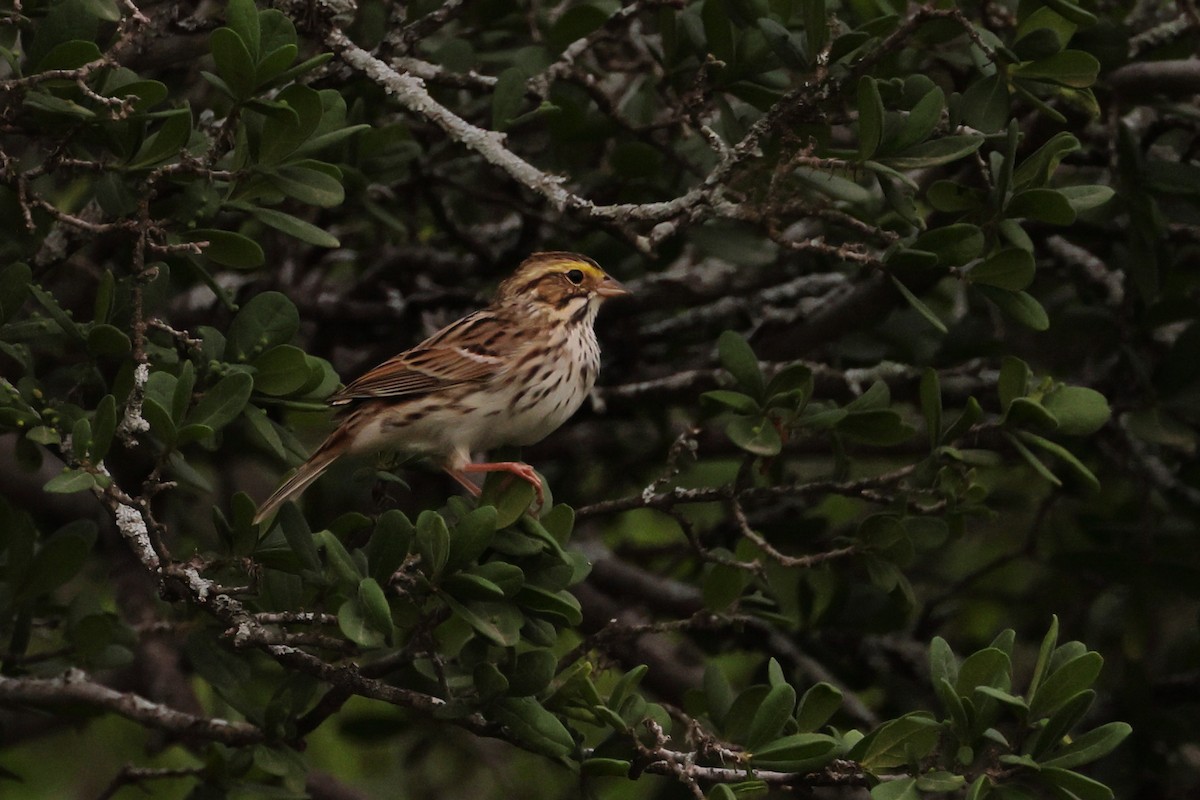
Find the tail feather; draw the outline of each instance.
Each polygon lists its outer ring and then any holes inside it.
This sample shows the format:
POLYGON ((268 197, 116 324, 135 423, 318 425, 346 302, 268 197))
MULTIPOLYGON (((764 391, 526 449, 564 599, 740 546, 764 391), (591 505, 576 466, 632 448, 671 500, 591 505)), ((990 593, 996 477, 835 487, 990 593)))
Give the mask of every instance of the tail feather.
POLYGON ((340 454, 340 448, 330 446, 331 441, 327 441, 281 485, 261 504, 253 520, 254 524, 258 524, 271 516, 287 501, 298 495, 319 477, 340 454))

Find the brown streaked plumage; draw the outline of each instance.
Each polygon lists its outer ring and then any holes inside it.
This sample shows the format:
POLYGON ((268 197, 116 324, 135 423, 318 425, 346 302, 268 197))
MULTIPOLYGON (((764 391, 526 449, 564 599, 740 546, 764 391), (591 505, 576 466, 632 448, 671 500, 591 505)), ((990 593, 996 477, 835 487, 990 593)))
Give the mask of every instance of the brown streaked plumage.
POLYGON ((629 293, 588 257, 564 251, 532 254, 499 287, 491 305, 450 324, 416 346, 368 371, 329 398, 330 405, 348 409, 336 430, 260 507, 254 521, 262 521, 318 478, 333 461, 345 454, 395 449, 436 458, 450 475, 475 494, 480 490, 465 476, 472 472, 507 471, 531 483, 541 500, 541 483, 531 466, 518 462, 471 463, 472 454, 507 444, 526 445, 539 441, 572 416, 591 390, 599 367, 599 351, 592 324, 604 299, 629 293))

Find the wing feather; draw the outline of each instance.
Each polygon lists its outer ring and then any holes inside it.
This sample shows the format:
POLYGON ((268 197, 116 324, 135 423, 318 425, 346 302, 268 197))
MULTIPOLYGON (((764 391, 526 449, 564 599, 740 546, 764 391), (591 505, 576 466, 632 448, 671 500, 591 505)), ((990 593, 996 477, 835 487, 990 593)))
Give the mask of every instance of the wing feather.
POLYGON ((359 399, 397 398, 418 396, 465 384, 485 382, 503 370, 517 344, 515 338, 504 335, 508 324, 490 310, 483 310, 467 316, 436 333, 420 344, 393 357, 364 374, 330 397, 328 402, 333 405, 343 405, 359 399))

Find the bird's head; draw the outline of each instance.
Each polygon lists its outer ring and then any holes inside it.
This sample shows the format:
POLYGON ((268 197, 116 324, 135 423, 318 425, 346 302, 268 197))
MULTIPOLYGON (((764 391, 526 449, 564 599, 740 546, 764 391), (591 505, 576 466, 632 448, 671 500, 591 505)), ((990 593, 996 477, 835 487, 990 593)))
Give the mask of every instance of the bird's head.
POLYGON ((585 256, 568 252, 543 252, 531 254, 499 288, 494 302, 504 304, 510 303, 531 304, 554 313, 571 317, 587 308, 595 309, 604 299, 629 294, 628 290, 619 282, 611 277, 593 260, 585 256))

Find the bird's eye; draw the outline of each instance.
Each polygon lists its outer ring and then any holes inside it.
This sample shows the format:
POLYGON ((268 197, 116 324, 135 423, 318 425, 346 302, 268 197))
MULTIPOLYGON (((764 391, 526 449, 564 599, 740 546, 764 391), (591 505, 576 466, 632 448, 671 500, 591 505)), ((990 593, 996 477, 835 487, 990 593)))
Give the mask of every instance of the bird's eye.
POLYGON ((565 273, 566 278, 574 285, 580 285, 584 278, 584 273, 580 270, 574 269, 565 273))

